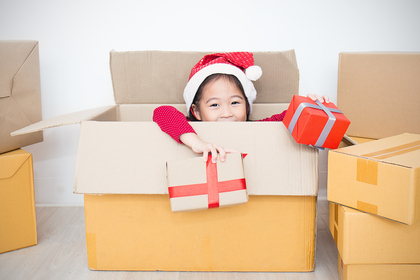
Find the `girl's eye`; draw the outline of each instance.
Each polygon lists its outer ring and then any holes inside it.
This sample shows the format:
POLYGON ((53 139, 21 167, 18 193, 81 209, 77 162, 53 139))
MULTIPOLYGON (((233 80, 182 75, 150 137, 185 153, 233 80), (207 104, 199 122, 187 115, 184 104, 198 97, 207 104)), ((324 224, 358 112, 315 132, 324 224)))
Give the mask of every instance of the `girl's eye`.
POLYGON ((238 101, 234 101, 230 104, 234 105, 238 105, 241 103, 238 101))
POLYGON ((218 107, 218 104, 216 103, 212 104, 211 103, 210 107, 218 107))

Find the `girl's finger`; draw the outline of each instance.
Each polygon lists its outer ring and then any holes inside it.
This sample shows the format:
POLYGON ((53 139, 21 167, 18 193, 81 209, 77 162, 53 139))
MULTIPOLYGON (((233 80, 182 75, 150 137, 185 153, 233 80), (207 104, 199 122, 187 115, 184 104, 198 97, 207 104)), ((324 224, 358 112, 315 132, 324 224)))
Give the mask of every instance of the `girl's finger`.
POLYGON ((209 151, 205 150, 203 152, 203 160, 206 162, 208 159, 208 152, 209 151))
POLYGON ((211 147, 212 161, 214 163, 218 162, 217 161, 217 158, 218 154, 217 150, 213 147, 212 149, 211 147))
POLYGON ((223 163, 225 161, 226 157, 226 153, 225 149, 221 147, 217 147, 219 152, 220 159, 223 163))

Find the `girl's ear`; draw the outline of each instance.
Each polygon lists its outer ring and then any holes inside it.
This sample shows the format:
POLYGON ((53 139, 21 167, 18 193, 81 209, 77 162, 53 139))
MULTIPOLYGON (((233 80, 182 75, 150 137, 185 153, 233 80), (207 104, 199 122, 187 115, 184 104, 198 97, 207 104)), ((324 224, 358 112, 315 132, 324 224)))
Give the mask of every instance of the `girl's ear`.
POLYGON ((191 107, 191 111, 194 116, 197 120, 201 121, 201 116, 197 106, 194 104, 192 104, 191 107))

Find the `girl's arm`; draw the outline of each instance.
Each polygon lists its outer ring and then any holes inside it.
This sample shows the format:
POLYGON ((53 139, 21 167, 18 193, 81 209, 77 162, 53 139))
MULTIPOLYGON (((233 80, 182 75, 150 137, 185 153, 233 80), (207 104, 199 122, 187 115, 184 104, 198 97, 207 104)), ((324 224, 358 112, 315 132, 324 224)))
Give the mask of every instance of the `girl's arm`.
POLYGON ((183 114, 175 108, 171 106, 161 106, 154 109, 153 119, 159 126, 163 132, 167 133, 170 136, 176 141, 181 144, 180 136, 185 133, 189 133, 196 134, 196 133, 183 114))
POLYGON ((261 120, 257 120, 263 122, 276 121, 280 122, 283 121, 284 118, 286 114, 287 110, 286 110, 279 114, 276 114, 268 118, 263 119, 261 120))
POLYGON ((159 126, 161 130, 171 136, 176 141, 181 144, 184 144, 192 149, 196 153, 203 154, 203 160, 207 161, 209 152, 212 154, 212 161, 216 162, 218 154, 219 154, 221 162, 225 160, 227 152, 237 152, 230 149, 226 149, 216 144, 205 142, 198 136, 184 115, 174 107, 170 106, 160 106, 154 110, 153 119, 159 126))

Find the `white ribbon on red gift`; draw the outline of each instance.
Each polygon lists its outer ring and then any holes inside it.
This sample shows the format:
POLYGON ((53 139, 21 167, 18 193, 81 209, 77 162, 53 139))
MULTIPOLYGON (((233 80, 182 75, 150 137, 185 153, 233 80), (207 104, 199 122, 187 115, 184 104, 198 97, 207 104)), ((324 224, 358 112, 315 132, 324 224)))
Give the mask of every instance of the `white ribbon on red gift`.
POLYGON ((295 112, 289 125, 288 130, 292 134, 298 119, 305 108, 310 108, 322 110, 327 114, 328 118, 327 122, 324 127, 314 146, 314 147, 321 148, 329 134, 337 118, 331 112, 343 114, 340 110, 333 108, 329 108, 324 105, 320 101, 316 100, 317 105, 309 103, 300 103, 295 112))

